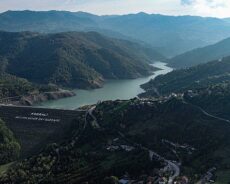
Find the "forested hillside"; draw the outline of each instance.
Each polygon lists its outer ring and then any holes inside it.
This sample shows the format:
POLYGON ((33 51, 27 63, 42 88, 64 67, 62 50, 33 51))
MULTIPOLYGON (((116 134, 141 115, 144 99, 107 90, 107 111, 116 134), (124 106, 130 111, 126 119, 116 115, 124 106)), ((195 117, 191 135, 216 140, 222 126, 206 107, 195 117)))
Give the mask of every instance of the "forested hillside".
POLYGON ((43 84, 48 84, 50 83, 65 87, 84 88, 91 88, 100 87, 103 83, 103 79, 120 79, 135 78, 152 74, 153 69, 149 65, 149 63, 159 59, 159 57, 164 57, 148 48, 145 48, 137 44, 131 42, 107 38, 95 32, 85 33, 74 32, 51 34, 43 34, 26 32, 18 33, 0 32, 0 51, 2 71, 19 77, 24 78, 31 82, 43 84))
POLYGON ((141 95, 143 96, 152 96, 167 95, 171 93, 178 93, 183 92, 187 90, 190 90, 198 88, 206 87, 209 85, 213 85, 224 82, 229 82, 230 78, 230 57, 226 57, 221 60, 222 61, 219 60, 196 66, 185 69, 175 70, 163 76, 159 76, 153 80, 152 80, 147 83, 142 85, 142 86, 146 91, 147 92, 141 95))
MULTIPOLYGON (((106 184, 110 181, 117 181, 125 177, 133 181, 147 181, 151 176, 155 182, 159 177, 160 169, 165 167, 163 158, 170 160, 175 160, 175 163, 180 162, 181 174, 187 176, 191 183, 198 181, 206 171, 215 166, 219 172, 229 168, 229 161, 228 157, 230 128, 228 123, 217 118, 211 117, 204 113, 201 109, 189 104, 178 98, 170 98, 163 101, 134 99, 126 101, 111 101, 103 102, 96 107, 94 114, 96 122, 90 115, 76 119, 81 123, 88 122, 84 129, 72 129, 68 134, 68 139, 59 144, 52 144, 45 148, 41 153, 30 158, 16 163, 7 173, 0 177, 0 182, 5 183, 20 181, 28 181, 35 183, 42 181, 45 183, 101 183, 106 184), (152 150, 160 155, 162 159, 152 158, 149 156, 152 150), (171 146, 166 144, 165 141, 172 142, 171 146), (177 144, 177 148, 172 146, 177 144)), ((166 171, 160 174, 167 178, 170 174, 166 171)), ((180 180, 180 176, 175 180, 180 180)))
POLYGON ((226 39, 221 41, 213 45, 205 46, 207 47, 200 48, 190 51, 187 52, 167 60, 167 63, 169 63, 169 65, 175 68, 182 68, 194 66, 200 64, 206 63, 210 61, 219 60, 223 59, 222 58, 230 55, 230 38, 228 38, 226 39))
POLYGON ((15 138, 12 132, 8 128, 5 124, 5 122, 3 122, 0 118, 0 165, 8 163, 13 161, 17 159, 18 159, 20 152, 20 146, 18 142, 15 138))

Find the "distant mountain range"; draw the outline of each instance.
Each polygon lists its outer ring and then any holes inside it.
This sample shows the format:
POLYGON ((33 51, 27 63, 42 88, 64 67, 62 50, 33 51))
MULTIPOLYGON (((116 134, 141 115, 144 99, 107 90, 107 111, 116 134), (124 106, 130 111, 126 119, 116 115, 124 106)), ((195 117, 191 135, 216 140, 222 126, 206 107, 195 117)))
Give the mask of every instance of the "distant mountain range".
POLYGON ((26 32, 16 33, 4 32, 0 32, 0 55, 1 71, 18 77, 27 79, 28 81, 40 84, 47 84, 51 83, 62 87, 89 88, 100 87, 102 84, 104 79, 122 79, 135 78, 150 75, 154 68, 149 66, 149 63, 154 61, 163 59, 164 57, 150 48, 142 46, 132 42, 109 38, 106 37, 94 32, 84 33, 76 32, 72 32, 52 34, 45 34, 26 32))
POLYGON ((227 19, 207 18, 191 16, 166 16, 162 15, 141 13, 118 16, 119 15, 111 16, 99 16, 87 13, 81 12, 51 11, 44 12, 24 11, 8 11, 0 14, 0 30, 11 31, 21 31, 50 32, 79 31, 96 31, 108 36, 132 40, 142 42, 156 48, 165 55, 170 56, 174 56, 195 48, 201 47, 215 43, 230 36, 230 23, 227 19))
POLYGON ((177 68, 181 68, 188 67, 200 64, 209 62, 210 61, 218 60, 219 59, 221 60, 223 57, 230 56, 230 38, 227 38, 215 44, 211 45, 201 48, 195 49, 174 57, 166 61, 168 62, 170 66, 177 68))
POLYGON ((145 84, 141 85, 146 91, 145 93, 140 96, 151 96, 168 95, 172 93, 178 93, 183 92, 187 90, 199 89, 200 88, 205 88, 211 85, 216 85, 222 83, 229 83, 230 79, 230 57, 226 57, 221 60, 210 62, 196 66, 185 69, 176 70, 167 74, 163 76, 159 76, 145 84))

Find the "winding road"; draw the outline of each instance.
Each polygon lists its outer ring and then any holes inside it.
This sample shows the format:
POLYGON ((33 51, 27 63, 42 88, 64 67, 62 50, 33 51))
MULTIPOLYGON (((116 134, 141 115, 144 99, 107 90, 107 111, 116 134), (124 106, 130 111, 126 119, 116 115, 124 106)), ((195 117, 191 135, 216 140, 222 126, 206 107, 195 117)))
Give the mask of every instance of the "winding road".
MULTIPOLYGON (((153 157, 156 157, 157 159, 164 160, 165 164, 166 162, 168 166, 172 169, 174 174, 173 175, 169 177, 168 184, 173 184, 174 179, 180 175, 180 169, 179 165, 176 165, 178 164, 172 162, 172 161, 166 159, 158 154, 152 150, 150 150, 150 149, 139 144, 132 141, 128 141, 131 142, 136 146, 141 146, 142 149, 149 151, 150 158, 152 161, 153 157)), ((95 126, 96 124, 96 128, 100 128, 100 126, 97 121, 97 119, 93 114, 94 109, 95 111, 96 106, 97 105, 93 106, 87 111, 86 116, 87 118, 87 115, 90 115, 92 117, 94 124, 95 126)), ((123 133, 122 133, 118 131, 118 134, 124 138, 128 140, 123 133)), ((87 119, 86 117, 85 120, 85 125, 87 125, 87 119)))
POLYGON ((97 119, 93 114, 93 112, 96 108, 96 106, 92 106, 88 111, 88 113, 92 118, 93 119, 92 126, 96 128, 100 128, 100 126, 97 121, 97 119))
POLYGON ((179 165, 176 164, 171 161, 166 159, 155 152, 147 148, 144 148, 149 150, 150 157, 152 161, 153 157, 156 157, 158 159, 164 160, 164 162, 168 164, 168 166, 172 169, 174 173, 173 175, 169 177, 168 184, 173 184, 173 181, 176 180, 174 179, 180 175, 180 169, 179 165))
POLYGON ((195 105, 187 101, 183 98, 183 101, 184 103, 192 106, 199 110, 205 115, 209 117, 213 118, 217 120, 223 121, 229 123, 230 123, 230 120, 216 116, 209 113, 199 106, 197 105, 195 105))
POLYGON ((173 184, 173 182, 177 176, 178 177, 180 174, 180 167, 176 164, 168 160, 165 160, 172 169, 174 172, 173 176, 170 176, 169 179, 168 184, 173 184))

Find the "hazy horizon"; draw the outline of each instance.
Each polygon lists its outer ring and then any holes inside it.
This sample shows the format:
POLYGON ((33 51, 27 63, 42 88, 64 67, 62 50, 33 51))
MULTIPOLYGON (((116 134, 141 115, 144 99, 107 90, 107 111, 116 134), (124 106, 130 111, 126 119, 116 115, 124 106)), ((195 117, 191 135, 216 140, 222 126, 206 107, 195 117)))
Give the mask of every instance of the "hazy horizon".
POLYGON ((150 14, 158 14, 174 16, 179 16, 188 15, 195 16, 210 17, 225 18, 230 17, 230 1, 226 0, 141 0, 96 0, 92 1, 88 0, 42 0, 34 0, 33 2, 29 0, 1 0, 0 5, 0 12, 13 11, 31 10, 32 11, 47 11, 51 10, 76 12, 80 11, 94 14, 99 15, 118 15, 133 14, 143 12, 150 14))
POLYGON ((141 11, 139 12, 133 12, 121 14, 98 14, 91 12, 84 11, 78 10, 80 11, 63 10, 49 9, 51 10, 35 10, 27 9, 23 9, 21 10, 8 10, 1 12, 0 11, 0 15, 1 13, 5 13, 11 11, 18 12, 16 11, 21 12, 25 11, 38 12, 53 12, 51 11, 63 12, 80 13, 80 12, 94 15, 99 16, 117 16, 130 15, 134 14, 133 15, 137 14, 144 13, 148 15, 157 15, 177 17, 190 16, 196 17, 211 18, 216 18, 223 19, 230 18, 230 16, 228 17, 218 17, 210 16, 194 15, 185 14, 181 15, 174 15, 159 13, 150 13, 141 11))

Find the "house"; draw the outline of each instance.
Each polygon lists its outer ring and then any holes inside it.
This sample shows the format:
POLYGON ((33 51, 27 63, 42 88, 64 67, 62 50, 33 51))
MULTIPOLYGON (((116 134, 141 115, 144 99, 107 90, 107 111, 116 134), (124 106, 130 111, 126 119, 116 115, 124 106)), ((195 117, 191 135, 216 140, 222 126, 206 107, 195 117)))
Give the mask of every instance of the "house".
POLYGON ((119 149, 119 146, 115 146, 111 145, 112 146, 108 146, 106 149, 109 151, 114 151, 119 149))
POLYGON ((129 184, 129 180, 127 179, 120 179, 119 182, 119 184, 129 184))
POLYGON ((121 145, 121 148, 128 152, 134 150, 134 147, 132 146, 125 145, 121 145))
POLYGON ((159 179, 158 184, 167 184, 167 179, 164 177, 163 177, 159 179))

